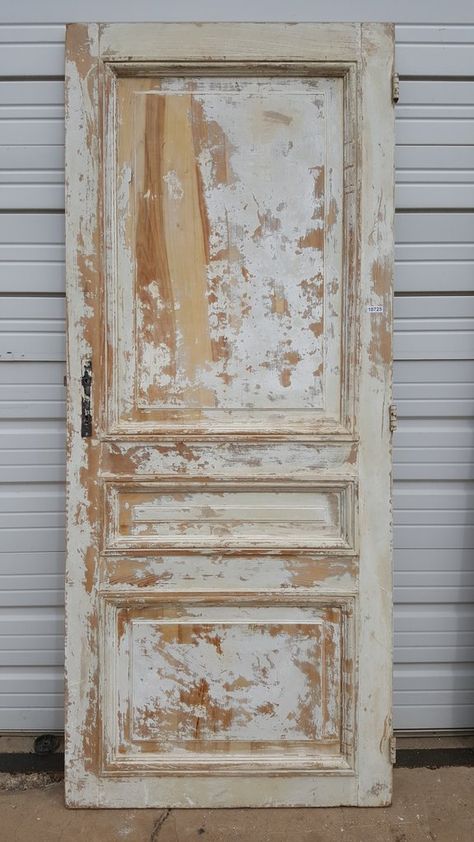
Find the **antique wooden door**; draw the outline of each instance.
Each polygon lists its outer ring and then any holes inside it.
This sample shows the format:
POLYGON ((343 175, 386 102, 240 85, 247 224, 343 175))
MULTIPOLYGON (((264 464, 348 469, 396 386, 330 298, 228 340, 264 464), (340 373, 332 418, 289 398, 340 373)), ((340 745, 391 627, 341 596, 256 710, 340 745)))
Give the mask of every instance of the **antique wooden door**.
POLYGON ((227 806, 385 804, 391 799, 391 540, 390 479, 391 311, 393 200, 392 26, 373 24, 209 24, 95 25, 70 25, 67 37, 67 244, 69 429, 68 442, 67 655, 67 801, 72 806, 227 806))

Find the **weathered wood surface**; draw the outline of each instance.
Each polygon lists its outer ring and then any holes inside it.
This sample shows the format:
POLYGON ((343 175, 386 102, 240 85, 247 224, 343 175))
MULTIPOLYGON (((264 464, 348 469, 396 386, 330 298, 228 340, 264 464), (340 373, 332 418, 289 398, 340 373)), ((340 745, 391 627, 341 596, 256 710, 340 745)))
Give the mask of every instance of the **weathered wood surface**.
POLYGON ((188 806, 380 804, 390 801, 390 574, 390 398, 393 175, 393 120, 390 86, 393 52, 393 28, 380 25, 154 25, 72 25, 67 32, 67 252, 69 309, 68 556, 67 595, 67 800, 74 806, 188 806), (81 374, 88 360, 92 361, 92 437, 80 438, 81 374))
POLYGON ((141 79, 119 77, 111 107, 117 110, 117 137, 110 138, 117 160, 117 196, 110 195, 110 217, 119 219, 116 263, 113 255, 111 270, 117 285, 109 303, 112 328, 111 366, 117 370, 110 398, 110 421, 122 432, 142 432, 160 423, 160 429, 229 432, 296 430, 300 433, 326 425, 337 430, 341 426, 342 318, 343 301, 341 263, 343 152, 341 79, 141 79))

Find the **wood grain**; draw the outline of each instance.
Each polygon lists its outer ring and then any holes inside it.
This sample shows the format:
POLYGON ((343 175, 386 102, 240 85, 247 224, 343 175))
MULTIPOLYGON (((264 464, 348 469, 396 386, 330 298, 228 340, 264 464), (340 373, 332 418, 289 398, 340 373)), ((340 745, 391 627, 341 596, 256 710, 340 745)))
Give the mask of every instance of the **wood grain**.
POLYGON ((391 316, 393 179, 392 28, 381 24, 303 25, 208 24, 131 26, 119 24, 67 27, 67 91, 68 459, 66 798, 71 807, 383 805, 391 798, 391 571, 390 458, 391 316), (86 361, 92 361, 92 437, 80 435, 81 374, 86 361))

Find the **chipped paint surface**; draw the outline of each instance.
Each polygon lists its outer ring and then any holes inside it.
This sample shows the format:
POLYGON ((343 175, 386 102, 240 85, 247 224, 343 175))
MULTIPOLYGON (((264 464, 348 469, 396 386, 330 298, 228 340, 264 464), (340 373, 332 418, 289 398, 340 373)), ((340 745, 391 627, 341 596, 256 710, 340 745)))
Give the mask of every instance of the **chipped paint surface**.
POLYGON ((321 554, 299 553, 288 549, 270 554, 262 550, 236 556, 232 551, 220 552, 201 549, 190 554, 180 555, 163 552, 153 555, 132 555, 114 554, 102 559, 100 574, 102 586, 115 592, 133 589, 141 590, 156 587, 161 590, 194 591, 203 586, 213 589, 226 588, 232 591, 257 589, 264 590, 270 580, 278 584, 279 589, 310 588, 316 591, 330 590, 331 592, 356 593, 358 570, 358 561, 353 554, 331 556, 326 552, 321 554))
POLYGON ((278 608, 252 602, 247 606, 206 604, 188 601, 183 607, 164 602, 137 608, 110 607, 117 634, 116 655, 106 654, 106 678, 113 688, 109 699, 118 712, 119 732, 107 731, 109 769, 126 769, 141 756, 145 766, 157 769, 179 763, 186 757, 191 764, 202 764, 205 756, 215 769, 231 760, 244 764, 246 755, 255 755, 263 763, 266 756, 275 761, 281 751, 309 766, 344 768, 341 695, 348 692, 342 680, 344 618, 348 606, 317 604, 306 607, 283 604, 278 608))
POLYGON ((106 516, 110 529, 107 546, 173 546, 177 543, 183 546, 253 547, 262 546, 318 547, 322 549, 351 549, 354 513, 354 489, 350 484, 335 486, 323 486, 311 485, 307 488, 278 487, 276 483, 249 486, 243 483, 236 489, 233 485, 207 484, 204 491, 199 485, 195 488, 183 484, 169 487, 148 486, 143 482, 135 486, 107 484, 107 501, 106 516))
POLYGON ((319 193, 307 173, 324 169, 326 117, 322 94, 296 90, 294 99, 267 89, 248 92, 251 83, 238 84, 243 90, 216 95, 222 85, 215 82, 212 93, 151 93, 145 96, 145 134, 143 182, 136 180, 137 322, 140 351, 137 374, 138 400, 143 407, 171 407, 274 408, 287 404, 321 408, 323 393, 321 377, 313 372, 323 368, 322 342, 323 298, 319 289, 324 278, 323 227, 324 187, 319 193), (163 249, 172 288, 165 293, 152 248, 163 249), (164 245, 150 238, 151 217, 164 227, 164 245), (199 228, 195 227, 193 240, 188 221, 198 206, 201 212, 199 228), (142 210, 140 191, 154 189, 142 210), (142 287, 153 285, 153 293, 142 301, 142 287), (302 327, 296 335, 293 325, 298 319, 302 327), (150 168, 162 158, 158 173, 150 168), (305 323, 310 313, 314 329, 305 323), (168 184, 165 192, 160 184, 160 178, 168 184), (283 120, 273 119, 280 111, 283 120), (203 330, 196 324, 202 318, 203 330))
POLYGON ((290 86, 286 80, 206 79, 120 79, 117 94, 119 129, 117 147, 119 173, 117 220, 123 251, 131 254, 123 292, 111 317, 117 320, 117 392, 117 414, 121 423, 164 421, 223 423, 236 428, 265 423, 266 413, 273 413, 272 425, 311 410, 311 419, 340 423, 342 278, 340 249, 343 157, 342 122, 342 81, 335 79, 294 79, 290 86))
POLYGON ((333 739, 338 754, 339 708, 338 692, 339 642, 337 629, 301 619, 298 623, 263 623, 263 616, 258 624, 243 620, 237 623, 207 625, 189 624, 166 624, 134 621, 131 642, 133 711, 132 716, 132 739, 140 741, 156 740, 164 752, 171 742, 184 743, 197 740, 261 742, 280 742, 288 740, 323 742, 333 739), (334 653, 334 662, 329 665, 331 678, 324 702, 327 719, 324 723, 321 675, 317 666, 325 661, 325 636, 334 653))
POLYGON ((67 49, 67 252, 69 344, 66 773, 66 796, 69 806, 229 806, 383 804, 390 800, 390 437, 393 114, 391 110, 392 28, 379 25, 116 25, 68 26, 67 49), (80 438, 80 377, 86 360, 92 360, 92 437, 80 438), (372 317, 367 308, 374 303, 384 309, 372 317))
POLYGON ((283 475, 294 479, 325 478, 357 478, 357 462, 358 451, 356 443, 342 444, 327 443, 321 444, 288 441, 282 443, 220 441, 217 449, 214 442, 204 441, 180 441, 152 443, 144 442, 140 443, 116 440, 104 443, 102 454, 102 462, 105 474, 125 476, 155 477, 159 475, 164 478, 184 475, 252 478, 276 477, 283 475))

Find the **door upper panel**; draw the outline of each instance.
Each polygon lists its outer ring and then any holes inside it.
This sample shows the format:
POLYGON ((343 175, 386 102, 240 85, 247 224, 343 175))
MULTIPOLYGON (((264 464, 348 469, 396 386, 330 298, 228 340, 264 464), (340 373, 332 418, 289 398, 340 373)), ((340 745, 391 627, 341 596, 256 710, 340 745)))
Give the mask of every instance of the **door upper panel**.
POLYGON ((343 216, 347 153, 344 149, 344 78, 116 77, 109 85, 109 107, 115 109, 117 130, 108 153, 116 165, 106 170, 110 251, 107 279, 109 331, 109 427, 132 433, 157 429, 239 432, 345 431, 349 383, 344 363, 348 336, 342 325, 346 297, 343 216))

